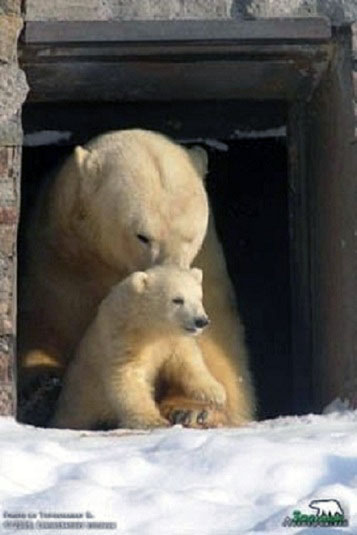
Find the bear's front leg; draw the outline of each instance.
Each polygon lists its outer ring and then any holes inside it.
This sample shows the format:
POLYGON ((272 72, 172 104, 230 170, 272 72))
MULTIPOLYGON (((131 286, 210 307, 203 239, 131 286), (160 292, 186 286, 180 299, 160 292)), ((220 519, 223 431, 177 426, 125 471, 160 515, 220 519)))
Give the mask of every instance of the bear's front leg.
POLYGON ((160 412, 173 424, 180 423, 188 427, 196 427, 200 428, 217 427, 230 424, 225 411, 226 393, 224 387, 212 376, 205 364, 198 346, 190 341, 176 349, 175 354, 165 365, 163 376, 169 387, 169 391, 160 402, 160 412))
POLYGON ((204 371, 204 369, 199 370, 193 367, 191 370, 191 375, 189 379, 181 385, 184 393, 191 398, 204 402, 207 402, 218 407, 223 406, 226 400, 226 393, 224 387, 212 377, 208 370, 204 371))
POLYGON ((167 427, 171 424, 162 416, 154 401, 152 386, 142 371, 131 366, 127 366, 119 371, 119 373, 114 373, 111 378, 108 390, 109 397, 115 413, 120 428, 141 429, 147 429, 161 427, 167 427))
POLYGON ((226 392, 224 387, 213 376, 208 369, 204 361, 200 350, 195 341, 190 340, 185 343, 182 343, 177 349, 174 356, 169 360, 165 366, 165 372, 168 377, 168 383, 179 385, 182 389, 183 393, 189 397, 202 402, 207 402, 216 406, 223 406, 226 400, 226 392))

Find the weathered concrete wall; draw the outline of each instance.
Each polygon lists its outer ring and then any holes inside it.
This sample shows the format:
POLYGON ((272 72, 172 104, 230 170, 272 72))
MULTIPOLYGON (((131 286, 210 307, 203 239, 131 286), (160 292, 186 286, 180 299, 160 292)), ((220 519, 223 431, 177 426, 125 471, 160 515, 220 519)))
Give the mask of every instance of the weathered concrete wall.
POLYGON ((27 20, 86 20, 107 19, 128 20, 139 19, 143 20, 162 19, 208 19, 246 17, 281 17, 321 15, 326 15, 336 22, 357 19, 357 0, 71 0, 27 0, 26 4, 27 20))
MULTIPOLYGON (((327 16, 335 24, 357 21, 357 0, 68 0, 67 0, 25 0, 26 20, 36 21, 61 20, 138 20, 207 19, 227 19, 232 18, 242 19, 278 17, 286 17, 327 16)), ((355 41, 356 59, 357 57, 357 36, 355 41)), ((6 0, 10 4, 16 0, 6 0)))
POLYGON ((90 0, 35 0, 27 0, 26 7, 26 20, 107 20, 114 19, 119 20, 192 19, 210 19, 229 18, 232 5, 232 0, 190 0, 90 0))
POLYGON ((15 351, 16 319, 16 249, 17 229, 19 214, 21 156, 22 134, 20 114, 22 104, 25 99, 28 90, 24 73, 19 68, 17 58, 17 41, 23 22, 21 15, 21 0, 0 0, 0 414, 13 414, 15 410, 16 395, 14 371, 15 367, 14 355, 15 351))
POLYGON ((336 23, 340 23, 347 20, 351 21, 357 19, 357 4, 355 0, 233 0, 233 12, 241 16, 260 17, 280 17, 303 16, 325 15, 336 23))
POLYGON ((0 0, 0 143, 3 145, 21 143, 21 138, 14 139, 14 129, 13 124, 17 113, 21 108, 23 101, 25 100, 28 89, 24 73, 18 66, 17 55, 17 43, 18 37, 23 25, 23 21, 19 12, 20 0, 16 4, 15 0, 0 0), (11 139, 7 139, 7 132, 11 133, 11 139), (10 11, 5 11, 8 6, 10 11))
MULTIPOLYGON (((244 19, 277 17, 326 16, 335 24, 357 21, 357 0, 66 0, 65 0, 25 0, 26 19, 34 21, 59 20, 132 20, 213 19, 227 19, 231 18, 244 19)), ((355 35, 354 44, 355 66, 354 70, 356 101, 356 118, 357 116, 357 23, 354 27, 355 35)), ((9 5, 16 3, 16 0, 3 0, 9 5)))

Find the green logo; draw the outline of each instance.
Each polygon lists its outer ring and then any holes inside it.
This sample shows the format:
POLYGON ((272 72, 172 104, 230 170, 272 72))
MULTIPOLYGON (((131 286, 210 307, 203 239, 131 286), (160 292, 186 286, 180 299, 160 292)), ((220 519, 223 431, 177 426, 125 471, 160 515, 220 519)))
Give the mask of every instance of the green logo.
POLYGON ((323 500, 312 500, 308 506, 315 512, 310 512, 304 513, 299 510, 294 510, 291 517, 286 517, 282 524, 285 527, 343 527, 348 526, 348 521, 345 516, 345 514, 338 500, 334 499, 327 499, 323 500))

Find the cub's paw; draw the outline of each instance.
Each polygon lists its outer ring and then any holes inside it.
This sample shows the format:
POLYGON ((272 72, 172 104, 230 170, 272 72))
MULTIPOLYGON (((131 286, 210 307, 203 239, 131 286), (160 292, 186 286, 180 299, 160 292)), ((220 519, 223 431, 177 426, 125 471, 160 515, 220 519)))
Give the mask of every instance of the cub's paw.
POLYGON ((185 387, 185 390, 189 396, 196 400, 200 401, 204 401, 218 406, 223 406, 226 401, 226 392, 224 387, 218 382, 214 380, 211 380, 200 383, 194 383, 185 387))
POLYGON ((160 409, 161 413, 172 425, 179 424, 183 425, 185 427, 203 429, 221 427, 229 425, 229 421, 225 412, 202 402, 187 399, 177 400, 165 400, 161 402, 160 409))

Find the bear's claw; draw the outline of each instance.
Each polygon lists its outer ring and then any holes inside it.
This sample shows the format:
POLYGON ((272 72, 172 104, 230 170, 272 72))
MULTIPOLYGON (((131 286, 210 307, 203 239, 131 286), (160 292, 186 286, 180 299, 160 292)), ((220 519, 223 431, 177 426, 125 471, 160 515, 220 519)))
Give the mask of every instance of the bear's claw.
POLYGON ((181 409, 173 410, 169 415, 169 420, 173 425, 177 424, 181 424, 184 426, 191 427, 197 424, 200 426, 204 427, 206 421, 208 416, 208 411, 204 410, 196 411, 198 410, 181 409))
POLYGON ((204 410, 200 412, 197 417, 197 423, 201 425, 203 425, 205 422, 208 416, 208 412, 205 410, 204 410))
POLYGON ((186 427, 202 429, 220 427, 230 425, 230 422, 225 410, 217 408, 204 402, 179 396, 173 396, 162 400, 160 403, 160 409, 161 415, 167 419, 172 425, 180 424, 186 427))

